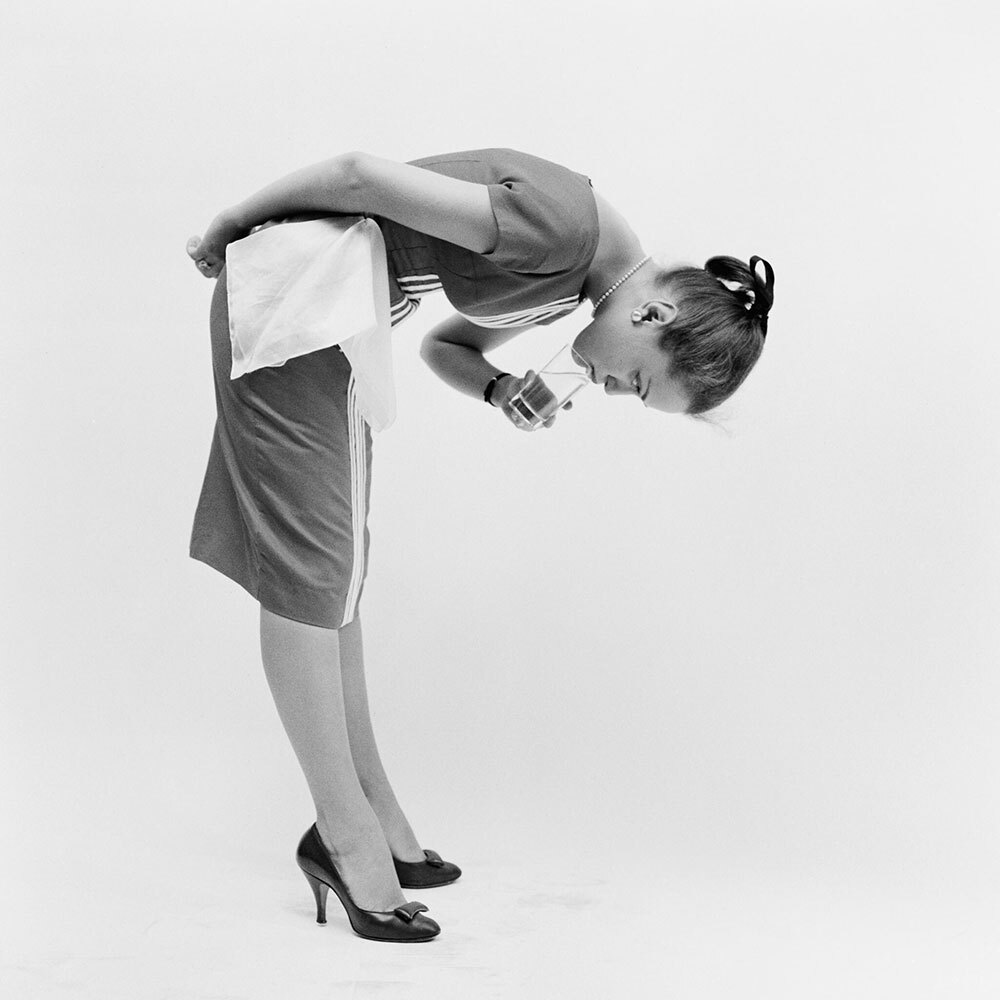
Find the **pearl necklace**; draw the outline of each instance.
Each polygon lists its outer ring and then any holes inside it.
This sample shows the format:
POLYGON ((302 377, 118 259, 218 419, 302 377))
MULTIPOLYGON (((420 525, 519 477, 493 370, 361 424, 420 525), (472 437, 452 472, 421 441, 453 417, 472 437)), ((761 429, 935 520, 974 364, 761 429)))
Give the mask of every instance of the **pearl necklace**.
POLYGON ((594 305, 592 313, 592 319, 598 308, 607 297, 611 295, 614 291, 643 266, 647 261, 651 259, 651 255, 647 255, 641 261, 615 282, 601 295, 594 305))

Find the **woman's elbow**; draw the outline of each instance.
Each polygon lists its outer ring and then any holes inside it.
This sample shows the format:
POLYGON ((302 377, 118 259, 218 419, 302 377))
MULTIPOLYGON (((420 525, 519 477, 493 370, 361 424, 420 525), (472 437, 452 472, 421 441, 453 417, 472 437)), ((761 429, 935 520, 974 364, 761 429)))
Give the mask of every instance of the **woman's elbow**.
POLYGON ((430 364, 432 358, 435 354, 440 344, 440 340, 433 332, 429 332, 423 338, 420 345, 419 355, 425 363, 430 364))
POLYGON ((349 151, 336 155, 331 162, 329 181, 331 202, 339 206, 336 210, 348 213, 366 212, 364 192, 365 161, 369 154, 359 151, 349 151))

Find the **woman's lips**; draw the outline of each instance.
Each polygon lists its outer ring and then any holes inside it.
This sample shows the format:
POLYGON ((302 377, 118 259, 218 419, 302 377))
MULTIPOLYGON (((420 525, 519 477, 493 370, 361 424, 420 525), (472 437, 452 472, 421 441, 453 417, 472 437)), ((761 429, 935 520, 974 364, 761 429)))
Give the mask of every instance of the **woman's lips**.
POLYGON ((578 358, 582 361, 587 370, 590 381, 596 384, 596 378, 594 368, 591 362, 581 354, 577 353, 578 358))

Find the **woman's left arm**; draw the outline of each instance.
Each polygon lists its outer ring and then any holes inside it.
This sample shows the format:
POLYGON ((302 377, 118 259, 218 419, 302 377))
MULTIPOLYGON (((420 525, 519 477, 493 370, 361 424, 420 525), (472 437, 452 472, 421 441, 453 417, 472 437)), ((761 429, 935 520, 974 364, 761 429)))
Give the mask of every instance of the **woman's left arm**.
POLYGON ((408 164, 391 161, 360 152, 350 152, 302 169, 272 183, 216 217, 202 238, 192 237, 188 244, 188 254, 199 264, 204 275, 216 277, 224 264, 226 245, 247 235, 254 227, 269 220, 299 213, 322 212, 346 214, 376 214, 416 230, 482 254, 495 247, 499 234, 487 186, 450 177, 408 164))
POLYGON ((192 236, 186 250, 206 277, 217 277, 225 263, 226 246, 250 234, 253 229, 270 221, 308 212, 335 213, 350 213, 350 188, 353 182, 351 154, 344 154, 301 169, 270 184, 235 206, 223 210, 215 217, 202 237, 192 236))

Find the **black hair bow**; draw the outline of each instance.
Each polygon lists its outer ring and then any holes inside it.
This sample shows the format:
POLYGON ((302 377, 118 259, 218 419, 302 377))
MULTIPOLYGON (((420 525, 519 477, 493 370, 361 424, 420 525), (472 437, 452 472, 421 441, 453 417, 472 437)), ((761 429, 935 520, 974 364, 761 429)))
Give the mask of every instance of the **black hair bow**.
POLYGON ((773 304, 774 272, 769 262, 758 256, 751 256, 749 264, 754 286, 754 300, 751 306, 750 315, 759 318, 761 325, 762 336, 766 337, 768 314, 773 304), (758 263, 763 263, 766 277, 762 280, 755 267, 758 263))

